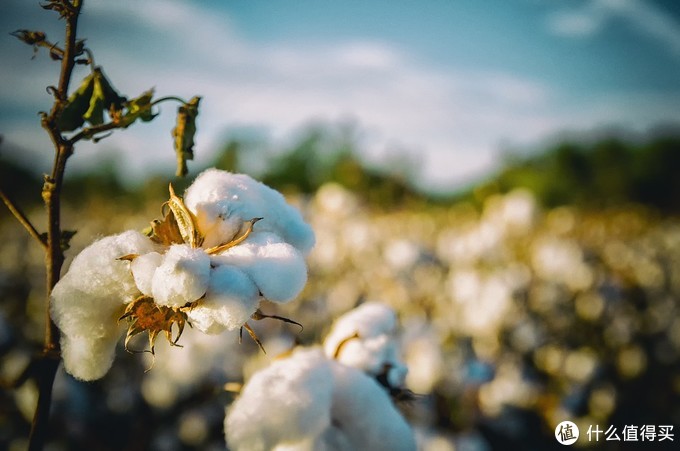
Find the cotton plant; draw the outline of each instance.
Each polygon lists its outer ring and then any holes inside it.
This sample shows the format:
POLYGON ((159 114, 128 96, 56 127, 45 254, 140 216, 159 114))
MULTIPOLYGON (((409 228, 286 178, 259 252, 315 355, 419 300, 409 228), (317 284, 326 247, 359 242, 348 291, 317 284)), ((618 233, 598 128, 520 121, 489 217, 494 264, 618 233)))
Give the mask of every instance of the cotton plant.
POLYGON ((51 315, 61 332, 62 355, 66 371, 78 379, 93 380, 103 377, 112 365, 117 341, 125 333, 125 346, 128 351, 131 337, 147 332, 151 354, 158 335, 163 333, 170 344, 177 345, 187 323, 207 334, 244 328, 260 343, 247 321, 267 317, 258 310, 263 299, 286 304, 299 294, 307 280, 306 256, 314 245, 314 233, 296 209, 289 205, 281 194, 248 176, 210 168, 200 174, 180 199, 170 185, 170 198, 164 205, 164 218, 153 221, 147 232, 127 231, 95 241, 74 258, 68 271, 52 291, 51 315))
POLYGON ((323 344, 324 351, 327 357, 332 358, 345 365, 359 369, 374 377, 389 390, 397 393, 404 385, 405 379, 408 371, 400 356, 397 332, 398 323, 395 311, 387 305, 377 302, 367 302, 352 310, 337 319, 333 325, 323 344))
POLYGON ((236 401, 228 408, 225 420, 225 437, 231 450, 349 450, 362 449, 385 450, 415 450, 416 446, 413 432, 393 402, 404 390, 403 384, 407 369, 399 357, 396 333, 398 323, 394 310, 381 303, 369 302, 338 318, 322 346, 295 349, 291 354, 277 360, 271 365, 253 375, 244 387, 236 401))
POLYGON ((237 451, 282 450, 296 451, 329 450, 356 450, 361 449, 403 451, 416 450, 416 445, 413 431, 395 407, 386 391, 376 380, 360 370, 343 364, 326 356, 321 348, 299 348, 288 357, 276 361, 268 367, 253 375, 242 391, 239 397, 229 408, 225 420, 225 433, 228 447, 237 451))

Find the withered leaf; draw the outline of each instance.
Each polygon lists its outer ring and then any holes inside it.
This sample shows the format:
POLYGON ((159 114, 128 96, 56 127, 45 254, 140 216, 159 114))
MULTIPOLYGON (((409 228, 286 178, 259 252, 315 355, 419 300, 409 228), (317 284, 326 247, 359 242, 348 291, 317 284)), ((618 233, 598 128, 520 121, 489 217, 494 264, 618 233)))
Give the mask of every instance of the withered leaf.
POLYGON ((177 176, 185 176, 188 171, 186 164, 187 160, 193 160, 193 154, 194 138, 196 131, 196 118, 198 114, 198 107, 201 98, 195 95, 188 103, 181 105, 178 109, 176 126, 172 132, 174 140, 174 147, 177 158, 177 176))
POLYGON ((27 44, 31 45, 35 45, 44 41, 45 41, 46 37, 45 33, 40 31, 33 31, 24 29, 20 29, 15 31, 9 34, 15 37, 27 44))
POLYGON ((101 125, 104 121, 103 111, 120 111, 126 99, 118 94, 104 74, 100 67, 96 67, 93 72, 93 87, 87 111, 83 115, 83 119, 93 125, 101 125))
POLYGON ((170 209, 165 215, 164 220, 155 220, 151 222, 151 228, 147 234, 154 242, 168 246, 174 244, 180 244, 185 243, 183 239, 173 213, 170 209))
POLYGON ((196 219, 193 214, 184 204, 183 199, 179 198, 175 193, 171 183, 169 189, 170 198, 165 205, 167 205, 173 214, 183 242, 188 244, 192 247, 199 247, 203 241, 203 237, 199 231, 196 223, 196 219))
POLYGON ((153 113, 152 108, 153 89, 146 91, 139 96, 128 101, 123 105, 125 109, 125 113, 113 117, 120 127, 126 128, 138 119, 144 122, 148 122, 155 118, 158 115, 153 113))

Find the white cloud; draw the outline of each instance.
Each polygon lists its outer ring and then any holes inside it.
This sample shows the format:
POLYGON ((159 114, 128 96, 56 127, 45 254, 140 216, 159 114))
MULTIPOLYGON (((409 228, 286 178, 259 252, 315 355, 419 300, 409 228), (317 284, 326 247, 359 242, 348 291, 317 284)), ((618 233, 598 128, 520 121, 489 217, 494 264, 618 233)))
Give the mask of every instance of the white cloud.
POLYGON ((572 37, 589 37, 599 32, 605 21, 604 15, 595 11, 582 10, 561 11, 551 14, 548 18, 548 27, 551 32, 557 35, 572 37))
MULTIPOLYGON (((426 186, 461 186, 494 166, 500 144, 529 144, 561 129, 612 123, 648 126, 672 108, 674 98, 639 94, 635 105, 625 97, 603 96, 591 99, 576 99, 565 95, 558 87, 498 71, 468 71, 432 67, 390 43, 358 39, 333 43, 250 42, 237 33, 226 14, 168 0, 120 1, 113 6, 106 2, 91 2, 81 21, 90 25, 88 41, 116 87, 133 96, 155 84, 157 95, 203 96, 198 123, 196 162, 206 164, 222 143, 226 127, 249 127, 267 130, 276 142, 288 141, 303 125, 315 121, 358 123, 369 160, 379 161, 395 149, 411 151, 421 156, 426 186), (116 38, 129 34, 138 47, 124 47, 116 38), (124 28, 111 30, 111 23, 124 24, 124 28), (182 28, 183 22, 202 26, 182 28), (164 10, 162 17, 152 15, 164 10)), ((174 162, 169 131, 173 128, 175 105, 163 105, 161 114, 152 124, 138 124, 103 141, 97 148, 122 148, 128 173, 141 174, 145 169, 163 167, 170 171, 174 162)), ((26 126, 9 127, 6 119, 0 120, 8 141, 39 143, 26 126)), ((103 152, 83 146, 73 160, 75 167, 86 164, 103 152)), ((24 92, 37 80, 29 75, 13 78, 13 92, 24 92)), ((0 105, 5 105, 12 92, 1 92, 0 105)))
POLYGON ((587 37, 598 33, 611 20, 615 18, 623 19, 640 32, 659 41, 676 57, 680 58, 680 24, 669 15, 654 6, 652 2, 640 0, 591 0, 582 6, 560 10, 548 16, 547 21, 548 29, 555 34, 574 37, 587 37))

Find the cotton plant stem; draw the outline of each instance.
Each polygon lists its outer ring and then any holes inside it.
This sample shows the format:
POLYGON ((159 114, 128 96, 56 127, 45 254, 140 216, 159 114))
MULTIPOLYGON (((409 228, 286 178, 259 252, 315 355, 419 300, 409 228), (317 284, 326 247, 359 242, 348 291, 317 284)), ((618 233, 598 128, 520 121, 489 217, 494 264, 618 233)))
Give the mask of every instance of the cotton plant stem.
POLYGON ((65 39, 59 82, 55 95, 55 102, 49 114, 43 114, 41 121, 43 127, 49 135, 55 148, 55 158, 51 174, 46 176, 42 194, 47 212, 47 245, 45 258, 46 270, 46 326, 43 353, 37 367, 38 400, 29 438, 29 451, 39 451, 43 449, 48 432, 53 383, 60 360, 59 331, 50 315, 50 295, 59 278, 64 259, 61 243, 61 192, 66 162, 73 152, 73 144, 63 138, 57 125, 57 118, 65 106, 72 74, 75 63, 75 52, 78 20, 83 0, 63 0, 63 4, 70 10, 66 16, 65 39))
POLYGON ((40 234, 27 217, 19 207, 0 189, 0 197, 5 204, 9 210, 20 223, 27 230, 30 235, 34 238, 46 249, 47 247, 47 243, 44 237, 40 234))

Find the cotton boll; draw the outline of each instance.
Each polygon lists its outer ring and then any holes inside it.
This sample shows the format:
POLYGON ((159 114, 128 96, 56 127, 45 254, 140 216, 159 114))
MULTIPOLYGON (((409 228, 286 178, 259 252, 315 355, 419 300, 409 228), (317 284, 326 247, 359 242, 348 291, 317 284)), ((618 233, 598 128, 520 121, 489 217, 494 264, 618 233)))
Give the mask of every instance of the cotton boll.
POLYGON ((87 331, 83 331, 86 335, 75 335, 73 336, 63 335, 61 339, 61 353, 65 369, 68 373, 81 380, 88 381, 99 379, 105 375, 111 367, 114 359, 116 346, 119 336, 118 332, 115 328, 108 333, 102 336, 97 336, 87 335, 87 331))
POLYGON ((191 324, 198 329, 207 333, 220 333, 225 328, 229 330, 240 328, 251 316, 257 309, 259 302, 259 292, 254 282, 241 270, 232 266, 219 266, 211 270, 209 285, 205 296, 196 307, 192 308, 188 313, 191 324))
POLYGON ((324 348, 327 356, 336 358, 345 364, 376 374, 381 373, 384 364, 393 364, 397 358, 397 353, 394 334, 397 325, 395 312, 389 307, 379 303, 372 302, 363 304, 339 318, 334 324, 324 343, 324 348))
POLYGON ((397 323, 396 314, 390 307, 380 303, 370 302, 362 305, 340 317, 334 324, 324 343, 325 354, 343 364, 363 371, 375 377, 384 376, 390 387, 403 387, 408 369, 401 360, 399 350, 399 344, 395 335, 397 323))
POLYGON ((152 293, 155 302, 160 305, 178 307, 194 301, 204 295, 208 286, 210 273, 210 259, 203 249, 182 245, 172 245, 164 256, 161 264, 154 273, 152 284, 152 293))
POLYGON ((295 247, 305 255, 312 249, 315 240, 313 230, 302 218, 299 212, 287 203, 282 195, 278 192, 244 174, 236 174, 216 169, 208 169, 199 175, 185 193, 184 200, 187 208, 193 212, 197 218, 199 229, 205 236, 204 246, 209 247, 221 244, 232 240, 243 223, 254 218, 265 218, 257 224, 257 230, 273 232, 295 247))
POLYGON ((391 338, 385 335, 381 335, 367 340, 357 339, 352 339, 343 343, 341 349, 336 358, 339 362, 375 375, 380 374, 383 370, 385 364, 389 362, 387 349, 391 343, 391 338))
POLYGON ((159 267, 163 260, 163 256, 156 252, 151 252, 137 257, 132 261, 130 266, 134 279, 135 283, 140 291, 147 296, 153 296, 152 289, 152 282, 155 271, 159 267))
POLYGON ((392 334, 396 331, 397 321, 396 314, 392 308, 384 304, 375 302, 367 302, 352 310, 335 321, 331 332, 325 341, 330 344, 336 344, 348 337, 356 333, 362 338, 366 338, 375 337, 384 334, 392 334))
POLYGON ((331 415, 331 428, 325 432, 323 441, 332 449, 345 449, 349 450, 360 449, 399 451, 417 450, 413 431, 393 405, 392 401, 383 389, 375 380, 356 369, 335 363, 331 367, 333 374, 334 388, 331 415), (342 448, 336 448, 331 446, 338 443, 343 444, 342 448))
POLYGON ((297 349, 290 357, 276 361, 270 366, 255 374, 246 384, 239 397, 228 410, 225 422, 225 431, 228 447, 237 451, 244 450, 347 450, 409 451, 416 449, 414 436, 410 428, 393 405, 389 397, 376 381, 359 370, 341 364, 324 356, 320 349, 297 349))
POLYGON ((253 232, 244 242, 237 246, 231 248, 212 259, 215 263, 221 265, 230 265, 238 267, 252 279, 264 297, 274 302, 285 303, 295 298, 303 289, 307 280, 307 268, 303 255, 294 247, 285 242, 275 234, 264 232, 253 232))
POLYGON ((139 293, 129 268, 129 263, 117 258, 130 254, 147 253, 154 250, 155 246, 149 238, 136 231, 128 231, 117 235, 106 237, 93 243, 75 257, 68 271, 55 286, 51 295, 51 316, 61 331, 61 344, 65 367, 68 372, 83 380, 92 380, 102 377, 110 367, 115 351, 116 342, 121 332, 116 320, 123 312, 123 305, 137 297, 139 293))
POLYGON ((231 241, 236 237, 246 221, 252 218, 245 219, 238 215, 225 213, 229 211, 229 199, 224 199, 214 203, 200 204, 195 210, 195 215, 197 226, 204 237, 204 241, 203 246, 207 248, 220 245, 231 241))
POLYGON ((97 331, 101 329, 106 330, 114 326, 107 324, 116 320, 116 311, 122 314, 124 302, 117 293, 104 295, 94 294, 82 286, 82 279, 75 274, 66 273, 54 288, 51 294, 50 312, 52 318, 63 334, 72 335, 80 333, 85 329, 97 331))
POLYGON ((139 291, 130 272, 129 263, 118 259, 124 255, 148 253, 156 249, 154 244, 147 236, 135 231, 128 231, 117 235, 109 236, 94 242, 78 254, 73 260, 66 274, 55 287, 52 294, 56 317, 62 317, 70 309, 85 308, 94 315, 108 316, 104 311, 110 311, 110 300, 119 298, 120 304, 132 300, 138 295, 139 291), (70 299, 70 290, 80 290, 90 298, 82 300, 82 305, 70 299))
POLYGON ((318 349, 302 349, 297 351, 289 358, 275 361, 272 365, 257 373, 249 380, 238 398, 228 410, 225 422, 225 431, 228 447, 235 450, 250 450, 254 451, 274 449, 278 445, 298 446, 303 447, 311 442, 330 426, 331 421, 330 417, 333 388, 333 374, 327 360, 318 349))

